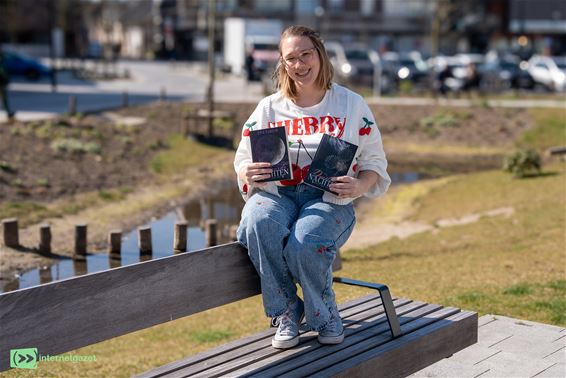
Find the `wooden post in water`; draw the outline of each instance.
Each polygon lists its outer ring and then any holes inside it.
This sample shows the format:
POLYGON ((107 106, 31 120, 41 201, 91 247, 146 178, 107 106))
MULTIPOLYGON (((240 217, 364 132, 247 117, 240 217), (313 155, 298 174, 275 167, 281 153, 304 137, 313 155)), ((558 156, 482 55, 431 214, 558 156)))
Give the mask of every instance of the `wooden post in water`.
POLYGON ((127 91, 123 91, 125 92, 122 92, 122 107, 128 107, 129 105, 129 96, 127 91))
POLYGON ((217 220, 215 219, 208 219, 205 224, 205 228, 207 245, 209 247, 216 246, 217 244, 217 220))
POLYGON ((52 236, 51 232, 50 225, 46 224, 42 224, 39 229, 40 235, 39 247, 38 248, 40 253, 43 254, 50 254, 51 252, 51 246, 52 236))
POLYGON ((4 245, 7 247, 11 247, 16 248, 20 246, 19 241, 19 237, 18 220, 15 218, 10 218, 2 220, 4 239, 4 245))
POLYGON ((75 226, 75 243, 74 258, 80 258, 86 256, 87 250, 87 224, 80 224, 75 226))
POLYGON ((109 233, 108 240, 108 250, 109 254, 119 257, 121 254, 121 244, 122 232, 119 230, 114 230, 109 233))
POLYGON ((151 232, 151 227, 149 226, 138 227, 138 237, 140 254, 143 255, 149 255, 152 253, 151 232))
POLYGON ((69 96, 68 111, 69 115, 75 115, 77 111, 77 99, 75 95, 71 95, 69 96))
POLYGON ((179 222, 175 224, 174 237, 174 252, 187 252, 187 222, 179 222))

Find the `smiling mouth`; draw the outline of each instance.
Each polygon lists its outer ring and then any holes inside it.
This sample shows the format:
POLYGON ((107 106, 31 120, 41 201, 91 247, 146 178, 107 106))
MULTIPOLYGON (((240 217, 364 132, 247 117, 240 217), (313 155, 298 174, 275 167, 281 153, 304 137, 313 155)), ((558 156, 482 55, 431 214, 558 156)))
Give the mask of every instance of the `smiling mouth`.
POLYGON ((309 69, 303 73, 298 73, 298 71, 295 75, 299 78, 303 78, 307 76, 311 71, 311 69, 309 69))

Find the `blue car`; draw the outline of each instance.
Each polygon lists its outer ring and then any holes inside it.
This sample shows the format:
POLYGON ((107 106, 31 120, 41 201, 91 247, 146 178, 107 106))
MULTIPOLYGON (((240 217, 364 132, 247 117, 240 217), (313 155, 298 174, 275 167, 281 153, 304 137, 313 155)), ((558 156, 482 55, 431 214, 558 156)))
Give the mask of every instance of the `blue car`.
POLYGON ((4 61, 7 72, 11 76, 23 76, 30 80, 34 81, 38 80, 43 76, 48 76, 52 73, 49 68, 33 58, 11 51, 4 51, 4 61))

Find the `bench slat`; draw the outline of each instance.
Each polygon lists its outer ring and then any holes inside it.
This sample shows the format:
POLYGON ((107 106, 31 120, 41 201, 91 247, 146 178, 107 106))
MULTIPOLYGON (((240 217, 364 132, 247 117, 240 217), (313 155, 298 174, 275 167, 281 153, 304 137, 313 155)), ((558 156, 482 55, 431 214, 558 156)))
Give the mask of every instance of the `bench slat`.
MULTIPOLYGON (((272 328, 256 334, 224 344, 216 348, 172 362, 135 376, 137 378, 158 377, 164 374, 170 373, 175 371, 195 364, 205 360, 219 355, 223 355, 236 349, 243 345, 247 345, 265 338, 271 338, 276 330, 272 328)), ((341 312, 351 311, 353 308, 356 312, 360 305, 375 307, 379 300, 379 296, 374 294, 370 294, 337 306, 341 312)))
MULTIPOLYGON (((280 351, 272 356, 258 361, 251 361, 251 363, 236 369, 224 370, 223 373, 235 376, 249 375, 258 377, 285 376, 296 369, 302 369, 302 366, 310 364, 334 352, 338 349, 344 349, 355 341, 354 336, 366 329, 371 328, 390 335, 389 329, 385 315, 382 309, 378 315, 375 311, 368 311, 364 316, 357 319, 345 319, 346 338, 344 342, 338 346, 331 348, 325 347, 318 343, 315 332, 310 332, 301 337, 301 341, 299 346, 289 350, 280 351)), ((426 304, 421 302, 410 302, 395 309, 400 314, 419 313, 426 304)), ((202 375, 197 375, 197 377, 207 375, 210 377, 221 376, 217 374, 211 374, 207 371, 202 375)), ((430 307, 425 311, 434 311, 437 307, 430 307)), ((266 348, 273 350, 269 344, 266 348)))
MULTIPOLYGON (((231 353, 222 355, 198 365, 182 369, 175 373, 170 377, 192 375, 209 377, 220 376, 224 376, 234 370, 239 369, 257 361, 261 361, 271 357, 277 358, 283 351, 275 349, 271 347, 271 338, 276 329, 271 329, 269 333, 266 337, 251 345, 243 346, 231 353)), ((366 311, 352 315, 346 319, 350 322, 360 322, 379 315, 383 316, 383 307, 376 304, 372 306, 368 307, 366 311)), ((301 334, 301 344, 306 344, 311 341, 316 334, 312 332, 306 332, 302 329, 301 334)), ((293 350, 297 349, 297 353, 301 353, 302 348, 293 348, 293 350)), ((406 304, 409 300, 403 300, 398 303, 406 304)))
MULTIPOLYGON (((308 364, 303 364, 300 369, 287 372, 286 376, 293 377, 313 375, 319 371, 342 361, 347 361, 366 351, 374 349, 382 345, 387 345, 394 340, 383 328, 375 328, 371 327, 365 329, 353 337, 349 344, 344 348, 331 347, 329 352, 325 357, 315 360, 308 364)), ((404 316, 403 332, 410 332, 459 312, 459 309, 449 308, 442 308, 437 305, 428 305, 411 314, 404 316)))
POLYGON ((375 375, 375 367, 379 366, 381 372, 386 372, 387 377, 404 377, 453 354, 477 342, 478 317, 476 312, 462 311, 439 321, 403 336, 379 347, 371 349, 355 357, 316 372, 313 376, 319 377, 334 376, 346 378, 359 377, 365 377, 375 375))
POLYGON ((41 355, 55 355, 165 322, 256 295, 260 293, 259 278, 248 258, 247 251, 236 242, 225 245, 144 262, 6 293, 0 295, 0 371, 9 369, 10 348, 36 347, 41 355))

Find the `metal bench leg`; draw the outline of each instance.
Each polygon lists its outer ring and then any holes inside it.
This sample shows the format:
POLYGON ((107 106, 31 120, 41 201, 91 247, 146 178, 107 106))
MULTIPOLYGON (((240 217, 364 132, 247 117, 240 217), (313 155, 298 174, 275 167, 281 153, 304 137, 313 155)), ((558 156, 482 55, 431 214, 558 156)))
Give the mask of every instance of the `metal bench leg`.
POLYGON ((373 289, 378 290, 384 307, 386 316, 388 321, 393 338, 398 337, 402 335, 398 318, 392 300, 388 287, 385 285, 377 283, 373 283, 362 281, 345 278, 338 277, 334 277, 333 280, 334 282, 343 284, 356 286, 369 288, 373 289))

